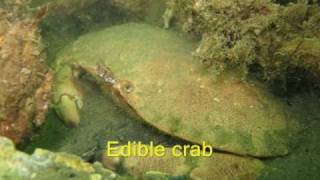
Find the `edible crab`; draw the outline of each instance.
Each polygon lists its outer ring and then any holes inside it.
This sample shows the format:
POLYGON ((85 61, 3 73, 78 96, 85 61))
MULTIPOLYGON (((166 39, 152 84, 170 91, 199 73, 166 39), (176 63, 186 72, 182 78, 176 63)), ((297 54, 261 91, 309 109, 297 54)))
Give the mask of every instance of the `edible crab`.
POLYGON ((207 71, 193 59, 190 53, 196 46, 196 42, 179 37, 177 33, 143 24, 130 23, 125 25, 116 26, 82 36, 58 55, 56 67, 57 76, 54 97, 58 113, 67 124, 76 125, 80 123, 79 109, 81 109, 83 103, 81 91, 76 85, 76 81, 85 78, 97 83, 105 93, 112 94, 115 100, 125 108, 141 117, 147 123, 168 134, 199 145, 204 141, 220 150, 238 154, 259 157, 272 157, 288 154, 287 141, 290 134, 286 113, 286 106, 265 89, 262 85, 254 80, 242 81, 239 74, 232 70, 222 75, 214 81, 209 71, 207 71))

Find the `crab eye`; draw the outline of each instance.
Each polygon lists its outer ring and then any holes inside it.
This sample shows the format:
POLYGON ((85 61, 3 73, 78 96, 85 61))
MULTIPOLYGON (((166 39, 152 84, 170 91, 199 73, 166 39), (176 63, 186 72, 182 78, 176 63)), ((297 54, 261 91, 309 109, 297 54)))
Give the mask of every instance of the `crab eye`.
POLYGON ((134 87, 132 83, 128 81, 124 81, 121 85, 121 90, 126 93, 130 93, 134 91, 134 87))

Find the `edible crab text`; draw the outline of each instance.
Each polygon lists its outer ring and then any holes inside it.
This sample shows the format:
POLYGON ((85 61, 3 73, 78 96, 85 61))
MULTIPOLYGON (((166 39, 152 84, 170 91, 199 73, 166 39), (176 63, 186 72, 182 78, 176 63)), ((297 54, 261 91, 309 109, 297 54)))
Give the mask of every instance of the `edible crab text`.
POLYGON ((213 147, 209 145, 204 142, 200 145, 175 145, 172 147, 168 148, 162 145, 154 145, 153 141, 148 144, 143 144, 142 142, 130 141, 125 145, 119 145, 121 144, 117 141, 109 141, 108 140, 107 145, 106 155, 110 157, 161 157, 166 156, 166 153, 170 153, 175 157, 184 157, 188 156, 197 157, 211 157, 213 154, 213 147))

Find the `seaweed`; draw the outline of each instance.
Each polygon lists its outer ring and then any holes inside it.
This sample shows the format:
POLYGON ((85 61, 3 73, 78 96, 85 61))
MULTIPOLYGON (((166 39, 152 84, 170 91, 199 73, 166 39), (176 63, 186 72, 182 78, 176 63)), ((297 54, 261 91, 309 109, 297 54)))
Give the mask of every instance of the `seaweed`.
POLYGON ((299 69, 309 72, 313 77, 320 77, 320 9, 317 1, 311 1, 301 0, 295 3, 290 2, 284 5, 268 0, 210 0, 170 0, 164 18, 167 26, 175 19, 184 32, 201 37, 201 41, 198 47, 194 52, 194 56, 217 75, 229 67, 241 69, 244 79, 253 68, 259 67, 261 76, 263 80, 268 82, 278 79, 285 81, 288 76, 296 78, 302 78, 299 69))

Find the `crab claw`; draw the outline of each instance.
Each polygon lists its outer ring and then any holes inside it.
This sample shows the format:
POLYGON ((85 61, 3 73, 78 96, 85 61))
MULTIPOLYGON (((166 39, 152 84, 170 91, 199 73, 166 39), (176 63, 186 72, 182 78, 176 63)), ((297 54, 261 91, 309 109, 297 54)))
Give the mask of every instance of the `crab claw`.
POLYGON ((70 67, 66 67, 62 69, 61 69, 56 78, 56 83, 54 99, 56 104, 55 109, 57 113, 64 122, 69 125, 73 126, 77 126, 80 122, 80 118, 79 111, 82 107, 82 98, 80 93, 76 87, 76 84, 74 83, 74 79, 72 71, 70 67))

